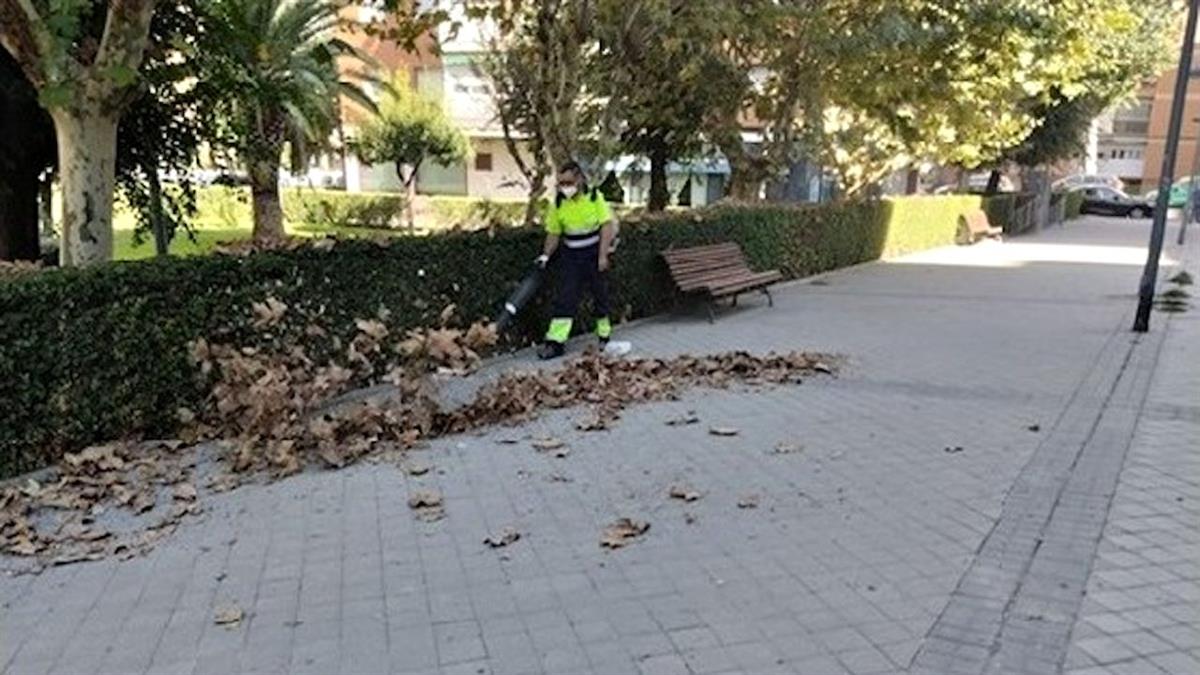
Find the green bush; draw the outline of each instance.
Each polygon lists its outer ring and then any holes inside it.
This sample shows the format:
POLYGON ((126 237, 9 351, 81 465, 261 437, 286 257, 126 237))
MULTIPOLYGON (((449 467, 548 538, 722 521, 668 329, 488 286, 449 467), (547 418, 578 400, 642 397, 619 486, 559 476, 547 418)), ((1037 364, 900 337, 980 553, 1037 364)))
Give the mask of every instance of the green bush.
MULTIPOLYGON (((311 316, 344 344, 353 335, 355 318, 381 317, 394 332, 434 323, 443 306, 455 302, 462 323, 490 317, 522 278, 540 249, 541 232, 522 228, 390 239, 384 242, 346 240, 325 251, 310 247, 241 257, 215 256, 126 262, 85 269, 48 271, 0 278, 0 477, 41 466, 84 444, 129 436, 168 436, 176 432, 178 407, 199 407, 205 393, 187 356, 187 345, 197 337, 251 346, 265 337, 250 327, 250 303, 272 296, 289 305, 288 320, 272 330, 276 338, 302 335, 311 316)), ((757 269, 779 268, 790 279, 953 241, 959 213, 975 204, 968 199, 926 197, 815 206, 718 206, 695 211, 631 218, 623 224, 621 248, 614 260, 614 305, 618 318, 633 319, 665 310, 675 296, 658 254, 666 248, 727 241, 739 242, 757 269)), ((543 292, 515 327, 516 342, 536 338, 544 328, 549 292, 543 292)))
MULTIPOLYGON (((338 190, 306 188, 286 188, 281 191, 285 220, 290 223, 326 227, 393 228, 402 225, 405 200, 403 195, 395 193, 350 193, 338 190)), ((252 218, 249 189, 211 186, 197 190, 197 217, 205 223, 223 225, 230 229, 249 222, 252 218)))
POLYGON ((351 193, 333 190, 299 188, 286 190, 283 196, 283 205, 286 221, 294 223, 300 223, 322 227, 394 229, 402 226, 405 203, 404 195, 394 193, 351 193))
POLYGON ((518 226, 524 222, 526 207, 526 201, 498 201, 465 197, 443 196, 434 196, 429 198, 434 221, 440 226, 449 228, 458 227, 469 229, 492 226, 507 227, 518 226))
POLYGON ((1064 217, 1067 219, 1072 219, 1080 217, 1084 199, 1083 191, 1078 190, 1066 192, 1064 199, 1064 217))

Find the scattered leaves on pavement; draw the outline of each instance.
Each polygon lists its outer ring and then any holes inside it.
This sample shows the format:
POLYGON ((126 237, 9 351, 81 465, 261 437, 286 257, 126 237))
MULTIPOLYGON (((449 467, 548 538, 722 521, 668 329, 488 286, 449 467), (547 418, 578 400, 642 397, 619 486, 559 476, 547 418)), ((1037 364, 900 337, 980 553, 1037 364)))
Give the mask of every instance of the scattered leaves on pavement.
POLYGON ((1027 425, 1027 430, 1035 433, 1039 432, 1041 428, 1039 424, 1033 424, 1028 426, 1027 425))
POLYGON ((727 437, 737 436, 741 431, 737 428, 725 426, 717 426, 709 428, 709 433, 714 436, 727 437))
POLYGON ((506 547, 517 541, 521 538, 521 533, 514 528, 510 526, 502 528, 499 532, 484 539, 484 543, 491 548, 499 548, 506 547))
POLYGON ((1194 281, 1192 276, 1186 271, 1180 271, 1171 277, 1168 281, 1181 286, 1192 285, 1194 281))
POLYGON ((750 494, 740 497, 737 503, 738 508, 745 509, 755 509, 759 506, 760 498, 759 494, 750 494))
POLYGON ((624 547, 631 541, 645 534, 651 525, 647 522, 629 518, 621 518, 603 530, 600 539, 600 545, 604 548, 615 549, 624 547))
POLYGON ((960 453, 964 451, 964 446, 946 446, 943 451, 948 454, 955 454, 960 453))
MULTIPOLYGON (((203 405, 174 412, 185 429, 180 441, 103 444, 66 455, 38 481, 0 487, 0 554, 70 562, 109 555, 125 558, 143 554, 176 529, 183 518, 201 512, 199 479, 207 492, 224 492, 246 483, 285 477, 313 466, 337 469, 383 453, 402 453, 434 437, 522 423, 548 410, 587 405, 592 411, 578 426, 588 431, 608 428, 630 404, 677 399, 690 387, 726 388, 738 384, 757 386, 791 384, 810 374, 828 371, 832 357, 798 352, 758 357, 745 352, 671 358, 607 359, 594 351, 569 360, 554 371, 510 372, 483 386, 468 404, 447 408, 438 401, 436 376, 468 373, 479 361, 479 354, 498 341, 494 325, 478 323, 464 330, 446 326, 456 312, 447 307, 440 327, 398 333, 388 328, 386 312, 352 321, 352 339, 339 338, 326 315, 268 297, 248 307, 249 324, 264 337, 254 348, 200 337, 188 347, 209 394, 203 405), (137 518, 133 531, 101 535, 102 528, 68 529, 63 524, 110 509, 124 509, 137 518), (198 443, 216 440, 214 473, 202 479, 194 475, 198 443), (275 328, 284 321, 308 326, 297 341, 284 343, 275 328), (358 391, 385 388, 388 395, 355 398, 358 391)), ((561 440, 542 439, 540 450, 563 456, 570 450, 561 440)), ((438 518, 444 514, 440 503, 415 507, 419 517, 438 518)), ((691 411, 669 425, 698 424, 699 418, 691 411)), ((302 242, 285 241, 270 246, 295 247, 302 242)), ((261 249, 243 245, 237 252, 261 249)))

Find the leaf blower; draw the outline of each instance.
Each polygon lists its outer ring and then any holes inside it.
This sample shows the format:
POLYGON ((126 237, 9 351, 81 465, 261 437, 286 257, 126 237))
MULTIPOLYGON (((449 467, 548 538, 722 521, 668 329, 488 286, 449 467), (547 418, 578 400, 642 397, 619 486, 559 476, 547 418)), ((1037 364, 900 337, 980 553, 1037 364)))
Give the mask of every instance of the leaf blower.
POLYGON ((510 326, 516 317, 535 295, 544 282, 546 275, 546 268, 547 258, 539 257, 535 264, 534 269, 530 271, 515 290, 505 302, 496 321, 497 330, 502 333, 510 326))

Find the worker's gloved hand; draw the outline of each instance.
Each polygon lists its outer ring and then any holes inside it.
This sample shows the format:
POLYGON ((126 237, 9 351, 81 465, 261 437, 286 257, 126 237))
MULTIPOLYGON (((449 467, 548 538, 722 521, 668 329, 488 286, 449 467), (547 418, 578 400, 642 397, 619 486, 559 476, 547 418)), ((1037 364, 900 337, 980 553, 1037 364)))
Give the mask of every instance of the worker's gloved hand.
POLYGON ((549 261, 549 255, 543 254, 537 257, 535 263, 537 267, 544 269, 547 265, 549 261))

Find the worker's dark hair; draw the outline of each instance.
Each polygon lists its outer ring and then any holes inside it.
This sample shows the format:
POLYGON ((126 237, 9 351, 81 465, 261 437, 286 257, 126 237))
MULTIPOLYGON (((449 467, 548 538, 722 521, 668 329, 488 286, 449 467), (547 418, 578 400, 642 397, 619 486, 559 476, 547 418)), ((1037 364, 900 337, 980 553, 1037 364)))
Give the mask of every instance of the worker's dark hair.
MULTIPOLYGON (((578 189, 580 193, 585 193, 589 194, 592 201, 595 201, 597 197, 597 191, 592 189, 588 184, 587 177, 582 165, 577 160, 569 160, 559 167, 559 173, 573 173, 578 177, 579 181, 578 189)), ((560 192, 557 192, 555 200, 556 206, 560 206, 565 196, 560 192)))

